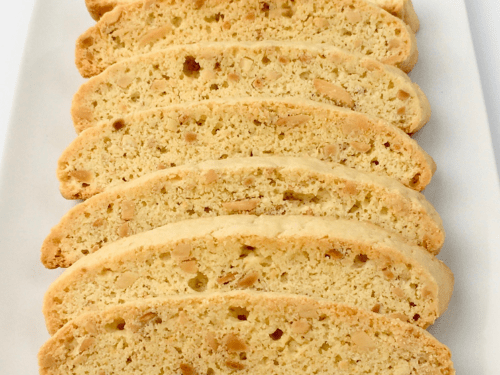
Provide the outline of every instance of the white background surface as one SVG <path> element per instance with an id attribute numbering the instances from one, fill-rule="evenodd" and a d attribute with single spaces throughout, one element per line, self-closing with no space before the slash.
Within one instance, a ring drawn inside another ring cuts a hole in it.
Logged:
<path id="1" fill-rule="evenodd" d="M 488 149 L 489 141 L 474 64 L 470 51 L 470 40 L 463 15 L 462 2 L 458 0 L 414 0 L 424 21 L 419 37 L 422 41 L 420 62 L 411 77 L 421 85 L 434 105 L 432 122 L 419 133 L 418 138 L 441 167 L 425 194 L 442 214 L 448 235 L 447 242 L 440 257 L 452 268 L 457 277 L 456 289 L 449 311 L 432 329 L 433 333 L 451 347 L 459 374 L 497 375 L 500 367 L 500 326 L 498 322 L 499 301 L 491 298 L 500 296 L 500 267 L 499 244 L 500 202 L 495 171 Z M 44 39 L 31 46 L 32 57 L 27 63 L 23 82 L 23 101 L 16 114 L 15 134 L 5 169 L 8 183 L 0 183 L 0 317 L 0 374 L 36 374 L 34 355 L 46 336 L 40 311 L 41 299 L 47 285 L 56 275 L 40 267 L 36 252 L 43 238 L 71 204 L 63 200 L 58 194 L 54 171 L 56 158 L 74 135 L 69 119 L 69 103 L 79 81 L 72 64 L 73 57 L 65 52 L 71 48 L 68 40 L 78 35 L 91 20 L 80 20 L 79 15 L 87 17 L 83 10 L 83 0 L 38 0 L 48 6 L 38 14 L 38 29 Z M 500 42 L 493 37 L 500 34 L 500 3 L 484 0 L 479 5 L 467 0 L 469 7 L 493 132 L 497 137 L 495 143 L 500 146 L 500 77 Z M 3 5 L 2 44 L 0 122 L 4 134 L 13 96 L 13 89 L 27 28 L 29 10 L 35 0 L 18 0 L 16 4 Z M 439 17 L 447 11 L 451 13 L 444 23 Z M 66 20 L 63 9 L 72 10 Z M 28 9 L 23 12 L 14 10 L 24 6 Z"/>
<path id="2" fill-rule="evenodd" d="M 469 20 L 481 78 L 495 151 L 497 170 L 500 171 L 500 0 L 465 0 L 469 16 Z M 15 86 L 31 15 L 35 0 L 20 0 L 10 1 L 2 0 L 2 22 L 0 22 L 0 148 L 0 155 L 2 154 L 4 141 L 15 91 Z M 60 0 L 80 2 L 84 7 L 84 0 Z M 413 0 L 417 7 L 420 0 Z M 46 22 L 52 22 L 48 18 Z"/>

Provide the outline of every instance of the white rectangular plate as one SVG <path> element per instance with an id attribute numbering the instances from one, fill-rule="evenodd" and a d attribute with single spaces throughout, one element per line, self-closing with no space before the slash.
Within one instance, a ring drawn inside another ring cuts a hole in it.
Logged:
<path id="1" fill-rule="evenodd" d="M 416 137 L 437 162 L 438 171 L 425 194 L 441 214 L 447 231 L 447 241 L 440 256 L 454 272 L 456 277 L 455 293 L 448 311 L 430 331 L 451 348 L 458 374 L 498 374 L 500 370 L 500 327 L 498 315 L 500 310 L 500 192 L 483 98 L 464 3 L 458 0 L 415 0 L 415 5 L 423 26 L 418 35 L 420 61 L 411 75 L 428 96 L 433 108 L 432 120 Z M 36 374 L 38 370 L 36 357 L 38 349 L 48 337 L 41 312 L 42 298 L 48 286 L 60 272 L 45 270 L 39 262 L 39 247 L 50 229 L 73 204 L 64 200 L 59 194 L 55 171 L 58 156 L 75 136 L 69 113 L 72 96 L 82 82 L 73 63 L 74 43 L 77 37 L 93 23 L 86 12 L 83 0 L 39 0 L 35 9 L 27 44 L 0 174 L 0 319 L 0 369 L 2 374 Z"/>

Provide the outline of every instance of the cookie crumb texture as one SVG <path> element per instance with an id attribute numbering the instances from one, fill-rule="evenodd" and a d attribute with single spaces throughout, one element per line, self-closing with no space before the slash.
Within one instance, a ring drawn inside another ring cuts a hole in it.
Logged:
<path id="1" fill-rule="evenodd" d="M 132 58 L 111 66 L 106 71 L 83 84 L 73 99 L 72 114 L 75 127 L 78 132 L 103 122 L 107 122 L 133 112 L 187 102 L 221 98 L 256 97 L 297 97 L 344 107 L 381 118 L 408 133 L 414 133 L 426 123 L 430 116 L 430 106 L 424 94 L 401 70 L 369 58 L 351 54 L 342 50 L 324 45 L 308 45 L 297 43 L 260 42 L 256 43 L 221 43 L 174 46 L 164 50 Z"/>
<path id="2" fill-rule="evenodd" d="M 113 64 L 141 54 L 162 50 L 174 44 L 188 44 L 205 42 L 258 41 L 268 40 L 302 42 L 332 45 L 354 53 L 367 56 L 409 72 L 417 62 L 418 54 L 415 35 L 405 23 L 374 4 L 363 0 L 334 0 L 320 3 L 310 0 L 239 0 L 231 1 L 209 0 L 193 1 L 158 0 L 144 2 L 140 1 L 117 8 L 110 12 L 78 39 L 76 50 L 76 64 L 83 76 L 90 77 L 100 73 Z"/>
<path id="3" fill-rule="evenodd" d="M 279 215 L 307 215 L 368 221 L 400 234 L 410 242 L 424 247 L 434 254 L 438 253 L 444 241 L 444 233 L 440 217 L 423 195 L 402 185 L 393 179 L 361 172 L 339 165 L 334 168 L 314 159 L 276 157 L 262 158 L 255 157 L 206 162 L 196 166 L 183 166 L 156 172 L 108 190 L 89 199 L 70 210 L 45 240 L 42 249 L 42 262 L 48 267 L 68 267 L 80 258 L 116 240 L 153 229 L 169 223 L 200 217 L 210 217 L 230 214 Z"/>
<path id="4" fill-rule="evenodd" d="M 203 298 L 183 298 L 138 302 L 113 308 L 102 313 L 83 315 L 64 327 L 40 349 L 39 357 L 40 375 L 123 374 L 251 374 L 311 374 L 315 373 L 396 375 L 403 374 L 430 374 L 455 375 L 449 350 L 424 330 L 394 319 L 344 306 L 305 297 L 285 295 L 237 293 L 222 295 L 207 295 Z"/>
<path id="5" fill-rule="evenodd" d="M 57 173 L 62 195 L 68 199 L 88 198 L 106 189 L 162 169 L 210 160 L 218 160 L 235 157 L 278 156 L 303 156 L 314 157 L 329 163 L 336 163 L 367 172 L 373 172 L 395 178 L 408 187 L 421 192 L 430 181 L 435 169 L 435 164 L 430 156 L 408 135 L 384 121 L 345 109 L 304 100 L 256 99 L 198 102 L 141 112 L 96 126 L 81 133 L 66 150 L 59 160 Z"/>

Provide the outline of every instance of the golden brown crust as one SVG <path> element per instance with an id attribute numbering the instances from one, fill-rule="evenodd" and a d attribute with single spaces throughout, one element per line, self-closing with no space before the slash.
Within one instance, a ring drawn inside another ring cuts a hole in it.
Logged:
<path id="1" fill-rule="evenodd" d="M 101 369 L 111 373 L 118 373 L 129 357 L 136 374 L 146 374 L 152 368 L 184 368 L 199 373 L 207 373 L 207 368 L 244 366 L 250 373 L 264 373 L 263 352 L 271 361 L 286 359 L 287 367 L 273 366 L 273 374 L 290 374 L 290 368 L 300 368 L 302 374 L 305 366 L 307 372 L 318 372 L 326 366 L 344 374 L 366 373 L 368 369 L 387 374 L 408 373 L 413 368 L 419 373 L 455 374 L 449 349 L 426 331 L 395 319 L 323 300 L 283 294 L 238 292 L 232 293 L 203 295 L 199 297 L 159 299 L 152 299 L 111 308 L 103 312 L 83 314 L 65 326 L 43 345 L 38 355 L 41 375 L 76 374 L 99 365 Z M 300 349 L 301 356 L 280 351 L 282 337 L 292 339 Z M 228 306 L 243 306 L 244 322 L 232 317 Z M 115 349 L 120 337 L 127 338 L 127 349 Z M 338 362 L 338 357 L 361 359 L 353 362 Z M 307 324 L 309 329 L 297 329 L 296 321 Z M 244 358 L 237 354 L 245 349 Z"/>

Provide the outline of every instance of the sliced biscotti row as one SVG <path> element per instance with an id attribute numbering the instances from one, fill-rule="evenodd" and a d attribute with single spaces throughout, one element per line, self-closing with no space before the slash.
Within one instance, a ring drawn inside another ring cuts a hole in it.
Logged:
<path id="1" fill-rule="evenodd" d="M 296 374 L 408 374 L 423 375 L 432 374 L 455 375 L 449 349 L 423 329 L 382 315 L 325 300 L 288 294 L 240 292 L 229 292 L 175 298 L 142 300 L 111 308 L 102 312 L 83 314 L 62 328 L 41 347 L 39 354 L 40 375 L 115 374 L 226 374 L 230 373 L 291 375 Z"/>
<path id="2" fill-rule="evenodd" d="M 190 220 L 172 224 L 115 242 L 75 263 L 52 284 L 45 296 L 43 309 L 49 333 L 53 334 L 66 323 L 84 312 L 105 309 L 109 306 L 146 298 L 205 292 L 223 292 L 242 289 L 298 294 L 324 298 L 388 315 L 425 328 L 430 325 L 445 311 L 453 291 L 453 274 L 444 264 L 421 247 L 409 245 L 397 235 L 367 223 L 306 216 L 271 216 L 234 215 Z"/>
<path id="3" fill-rule="evenodd" d="M 221 43 L 174 46 L 161 51 L 135 57 L 109 67 L 106 71 L 84 83 L 74 97 L 72 111 L 74 125 L 78 132 L 95 125 L 133 112 L 186 102 L 209 99 L 243 97 L 297 97 L 340 106 L 381 118 L 409 133 L 414 133 L 428 121 L 430 114 L 430 106 L 424 94 L 401 70 L 369 58 L 351 54 L 339 49 L 325 45 L 311 45 L 283 42 L 260 42 L 256 43 Z"/>
<path id="4" fill-rule="evenodd" d="M 97 75 L 113 64 L 138 55 L 164 49 L 174 44 L 188 44 L 205 42 L 258 41 L 266 40 L 302 42 L 332 45 L 356 53 L 367 56 L 409 72 L 417 62 L 418 54 L 415 35 L 405 23 L 374 4 L 363 0 L 334 0 L 319 3 L 308 0 L 267 0 L 265 6 L 261 0 L 206 0 L 201 2 L 185 1 L 157 0 L 145 3 L 141 1 L 118 7 L 108 13 L 94 26 L 81 35 L 76 44 L 76 64 L 81 74 L 85 77 Z"/>
<path id="5" fill-rule="evenodd" d="M 105 191 L 76 206 L 68 212 L 45 240 L 42 249 L 42 262 L 47 268 L 67 267 L 86 255 L 97 251 L 103 246 L 124 237 L 153 229 L 166 224 L 192 218 L 220 216 L 225 214 L 248 213 L 259 215 L 291 215 L 298 214 L 368 221 L 402 235 L 410 242 L 423 246 L 432 253 L 438 253 L 444 241 L 444 233 L 440 217 L 423 195 L 402 185 L 393 179 L 358 171 L 339 165 L 334 167 L 314 159 L 283 157 L 257 157 L 205 162 L 195 166 L 188 165 L 155 172 Z"/>
<path id="6" fill-rule="evenodd" d="M 414 32 L 417 32 L 419 28 L 419 23 L 418 18 L 414 10 L 411 0 L 371 0 L 371 2 L 379 6 L 390 13 L 406 22 Z M 86 0 L 87 7 L 90 13 L 95 20 L 99 20 L 105 13 L 113 9 L 118 5 L 125 5 L 140 1 L 142 0 Z M 144 0 L 142 2 L 146 5 L 154 3 L 154 0 Z M 198 1 L 198 6 L 202 6 L 204 1 Z M 263 5 L 265 8 L 265 1 Z"/>
<path id="7" fill-rule="evenodd" d="M 62 194 L 66 198 L 87 198 L 106 189 L 161 169 L 209 160 L 250 156 L 307 156 L 365 171 L 374 172 L 394 178 L 407 186 L 419 191 L 423 190 L 430 181 L 436 168 L 432 158 L 419 147 L 417 143 L 402 131 L 379 119 L 338 107 L 305 100 L 289 99 L 260 99 L 247 98 L 238 100 L 216 100 L 177 105 L 136 113 L 92 127 L 81 133 L 64 152 L 59 159 L 57 173 Z"/>

